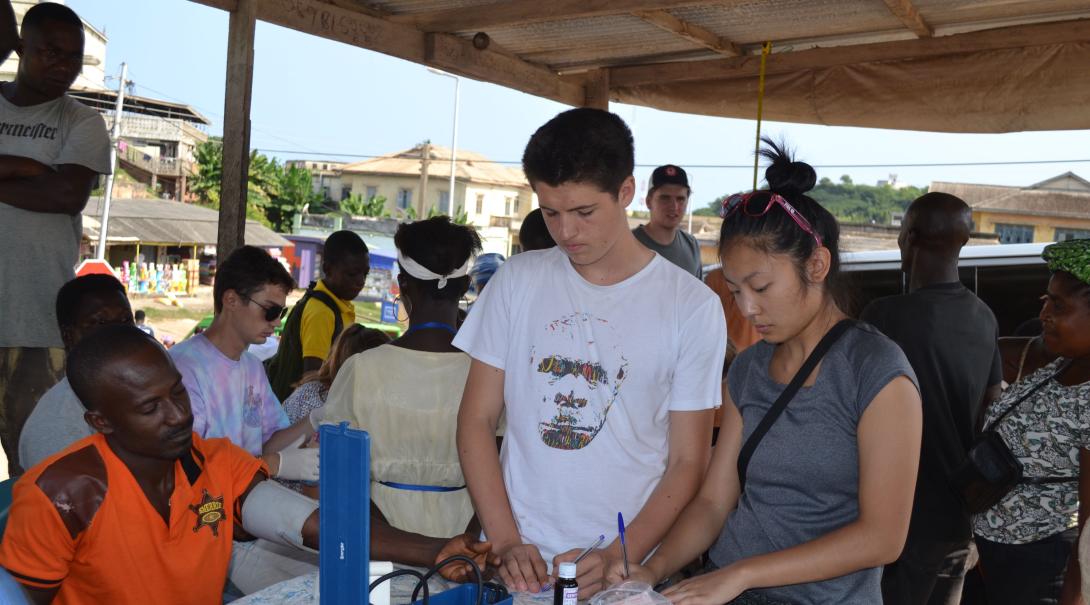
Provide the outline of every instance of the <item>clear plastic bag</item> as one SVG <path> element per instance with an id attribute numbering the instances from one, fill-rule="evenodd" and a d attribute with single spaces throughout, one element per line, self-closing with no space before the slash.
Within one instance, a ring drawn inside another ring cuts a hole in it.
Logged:
<path id="1" fill-rule="evenodd" d="M 590 605 L 670 605 L 670 601 L 666 598 L 653 590 L 652 586 L 645 583 L 633 581 L 626 581 L 611 587 L 606 590 L 595 595 L 590 601 Z"/>

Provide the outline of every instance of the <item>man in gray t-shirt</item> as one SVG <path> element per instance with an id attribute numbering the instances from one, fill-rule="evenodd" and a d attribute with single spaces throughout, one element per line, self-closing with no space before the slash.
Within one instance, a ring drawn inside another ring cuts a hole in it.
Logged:
<path id="1" fill-rule="evenodd" d="M 112 276 L 94 274 L 76 278 L 63 285 L 57 295 L 55 307 L 58 325 L 67 351 L 71 350 L 85 337 L 106 325 L 133 325 L 133 313 L 122 284 Z M 85 408 L 69 385 L 67 378 L 63 378 L 42 396 L 27 419 L 18 442 L 18 462 L 26 471 L 46 458 L 94 432 L 84 419 Z"/>
<path id="2" fill-rule="evenodd" d="M 646 204 L 650 212 L 650 223 L 634 228 L 633 233 L 642 244 L 701 280 L 701 261 L 699 244 L 692 235 L 680 229 L 681 220 L 685 217 L 691 191 L 685 171 L 680 167 L 673 165 L 664 165 L 655 169 L 652 174 L 646 199 Z"/>
<path id="3" fill-rule="evenodd" d="M 16 448 L 21 427 L 37 399 L 60 378 L 63 367 L 63 349 L 52 304 L 62 284 L 73 278 L 82 236 L 81 215 L 97 175 L 110 172 L 110 142 L 101 115 L 65 94 L 83 67 L 84 28 L 78 16 L 64 5 L 49 3 L 33 5 L 23 17 L 21 37 L 16 32 L 14 9 L 8 0 L 0 0 L 0 63 L 14 51 L 20 57 L 15 81 L 0 83 L 0 440 L 9 459 L 9 472 L 17 475 Z"/>

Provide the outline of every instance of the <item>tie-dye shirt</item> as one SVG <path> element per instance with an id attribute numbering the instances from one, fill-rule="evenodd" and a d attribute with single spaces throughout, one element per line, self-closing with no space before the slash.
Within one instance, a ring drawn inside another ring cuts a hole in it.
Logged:
<path id="1" fill-rule="evenodd" d="M 263 445 L 274 432 L 289 426 L 289 420 L 278 399 L 272 391 L 262 363 L 253 355 L 245 351 L 238 361 L 228 358 L 201 333 L 171 348 L 170 354 L 182 377 L 190 397 L 194 422 L 193 430 L 204 438 L 225 437 L 257 457 L 261 455 Z"/>

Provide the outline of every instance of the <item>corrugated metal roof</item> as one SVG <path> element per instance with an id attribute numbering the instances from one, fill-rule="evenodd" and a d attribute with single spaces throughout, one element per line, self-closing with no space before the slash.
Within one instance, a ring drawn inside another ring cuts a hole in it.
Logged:
<path id="1" fill-rule="evenodd" d="M 178 245 L 217 245 L 218 210 L 174 201 L 150 199 L 113 199 L 110 208 L 108 243 L 133 242 Z M 246 244 L 267 248 L 289 246 L 290 242 L 270 229 L 249 219 L 246 224 L 245 240 Z M 98 238 L 101 210 L 101 198 L 91 198 L 83 212 L 84 236 L 94 241 Z"/>
<path id="2" fill-rule="evenodd" d="M 1039 189 L 1032 187 L 1009 187 L 963 183 L 933 182 L 929 190 L 949 193 L 960 198 L 972 207 L 974 211 L 997 212 L 1035 216 L 1042 216 L 1085 219 L 1090 221 L 1090 191 L 1085 192 L 1048 189 Z"/>

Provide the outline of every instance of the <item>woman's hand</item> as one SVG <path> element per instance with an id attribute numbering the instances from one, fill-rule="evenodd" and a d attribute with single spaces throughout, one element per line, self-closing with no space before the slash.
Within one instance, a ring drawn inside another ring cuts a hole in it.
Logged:
<path id="1" fill-rule="evenodd" d="M 609 587 L 625 581 L 638 581 L 653 586 L 657 583 L 658 579 L 650 569 L 644 566 L 631 563 L 629 565 L 629 576 L 625 577 L 624 561 L 620 560 L 613 560 L 607 568 L 605 578 L 605 586 Z"/>
<path id="2" fill-rule="evenodd" d="M 665 590 L 663 595 L 676 605 L 721 605 L 729 602 L 737 597 L 750 587 L 745 584 L 741 573 L 733 566 L 729 566 L 722 569 L 689 579 Z"/>
<path id="3" fill-rule="evenodd" d="M 499 562 L 494 559 L 491 552 L 491 544 L 487 542 L 481 542 L 469 534 L 461 534 L 451 538 L 438 554 L 435 561 L 436 564 L 454 555 L 463 555 L 473 560 L 477 565 L 482 575 L 482 582 L 484 579 L 486 566 L 490 563 L 494 564 Z M 456 561 L 442 568 L 439 572 L 441 576 L 448 580 L 461 583 L 473 580 L 472 569 L 466 562 Z"/>

